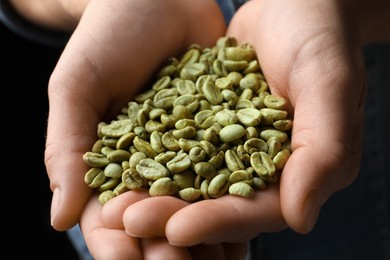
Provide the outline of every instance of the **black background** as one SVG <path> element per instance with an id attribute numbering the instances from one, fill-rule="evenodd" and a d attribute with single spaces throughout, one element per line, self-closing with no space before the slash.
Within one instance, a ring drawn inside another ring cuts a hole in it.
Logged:
<path id="1" fill-rule="evenodd" d="M 3 166 L 2 175 L 2 200 L 1 211 L 3 226 L 2 254 L 11 257 L 7 259 L 78 259 L 65 233 L 54 230 L 50 224 L 50 207 L 52 194 L 49 185 L 49 180 L 46 173 L 44 163 L 44 148 L 47 116 L 48 110 L 47 86 L 50 75 L 58 59 L 62 49 L 43 46 L 20 37 L 1 25 L 1 68 L 1 108 L 2 120 L 1 125 Z"/>

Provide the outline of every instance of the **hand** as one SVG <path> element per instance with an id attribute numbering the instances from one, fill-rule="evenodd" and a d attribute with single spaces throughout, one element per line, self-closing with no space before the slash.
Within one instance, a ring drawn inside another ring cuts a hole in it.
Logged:
<path id="1" fill-rule="evenodd" d="M 366 91 L 364 66 L 362 59 L 360 31 L 356 30 L 352 19 L 346 19 L 354 12 L 337 1 L 296 1 L 252 0 L 243 6 L 233 19 L 227 33 L 242 42 L 250 42 L 255 48 L 263 71 L 271 89 L 271 93 L 286 98 L 290 105 L 290 112 L 294 117 L 294 125 L 292 135 L 292 146 L 293 152 L 282 173 L 279 186 L 270 186 L 266 190 L 258 192 L 250 199 L 238 198 L 231 196 L 224 196 L 215 200 L 207 200 L 188 205 L 182 205 L 174 199 L 162 197 L 146 199 L 130 205 L 126 208 L 123 219 L 126 231 L 133 236 L 142 238 L 164 236 L 174 245 L 189 246 L 204 243 L 211 244 L 225 242 L 235 243 L 247 241 L 262 232 L 273 232 L 289 227 L 299 233 L 305 234 L 311 231 L 315 224 L 322 205 L 336 192 L 348 186 L 355 178 L 358 172 L 362 149 L 363 117 Z M 178 203 L 176 208 L 160 206 Z M 158 213 L 150 214 L 150 209 L 161 209 Z M 146 225 L 139 224 L 136 219 L 142 219 Z"/>
<path id="2" fill-rule="evenodd" d="M 226 32 L 223 17 L 214 0 L 197 1 L 187 0 L 138 0 L 96 1 L 92 0 L 86 8 L 76 29 L 64 50 L 50 79 L 48 92 L 49 98 L 49 112 L 45 161 L 53 195 L 51 218 L 53 227 L 58 230 L 66 230 L 77 223 L 92 192 L 85 184 L 83 179 L 88 169 L 82 159 L 82 155 L 89 150 L 97 139 L 97 124 L 114 118 L 140 88 L 146 85 L 151 76 L 164 60 L 182 53 L 191 44 L 196 42 L 203 46 L 212 46 L 218 38 Z"/>
<path id="3" fill-rule="evenodd" d="M 199 1 L 165 0 L 157 1 L 147 0 L 91 1 L 82 16 L 81 20 L 64 50 L 50 79 L 49 86 L 49 113 L 45 161 L 53 195 L 51 214 L 52 226 L 57 230 L 66 230 L 79 222 L 83 213 L 81 226 L 91 253 L 95 259 L 118 259 L 118 257 L 148 256 L 164 247 L 166 253 L 173 256 L 196 255 L 200 251 L 205 250 L 205 246 L 200 246 L 189 249 L 172 247 L 162 238 L 138 240 L 130 237 L 122 230 L 103 227 L 99 214 L 102 208 L 92 194 L 92 190 L 84 184 L 84 177 L 88 169 L 82 159 L 82 155 L 89 150 L 97 139 L 97 126 L 99 122 L 112 120 L 141 87 L 145 86 L 155 71 L 167 58 L 179 55 L 191 44 L 196 42 L 204 47 L 213 45 L 218 38 L 224 34 L 226 29 L 222 15 L 214 0 Z M 215 248 L 215 252 L 220 254 L 222 247 L 209 246 Z"/>
<path id="4" fill-rule="evenodd" d="M 108 201 L 102 208 L 98 200 L 97 196 L 93 196 L 89 201 L 83 213 L 80 223 L 81 228 L 90 251 L 96 259 L 166 259 L 190 260 L 203 259 L 245 259 L 247 248 L 247 243 L 232 243 L 200 244 L 186 247 L 171 245 L 164 235 L 164 230 L 154 230 L 158 225 L 146 222 L 142 219 L 134 219 L 136 225 L 146 226 L 150 226 L 149 235 L 141 239 L 130 235 L 125 232 L 123 222 L 123 214 L 130 205 L 135 204 L 139 201 L 148 201 L 149 199 L 153 202 L 147 191 L 129 191 Z M 147 212 L 154 216 L 154 220 L 160 222 L 167 220 L 165 215 L 189 204 L 188 203 L 173 197 L 167 197 L 163 204 L 157 204 L 159 208 L 148 208 Z"/>
<path id="5" fill-rule="evenodd" d="M 273 1 L 252 1 L 238 15 L 228 31 L 242 41 L 248 41 L 254 44 L 264 73 L 270 86 L 272 93 L 282 96 L 289 100 L 294 114 L 294 126 L 292 136 L 292 148 L 294 152 L 283 171 L 280 183 L 280 194 L 281 212 L 289 227 L 300 233 L 307 233 L 313 228 L 322 205 L 331 195 L 350 184 L 358 173 L 362 148 L 363 118 L 366 91 L 364 67 L 360 42 L 357 35 L 349 33 L 353 27 L 346 19 L 347 15 L 345 7 L 338 1 L 316 1 L 308 3 L 303 1 L 281 3 Z M 256 16 L 258 21 L 253 23 Z"/>

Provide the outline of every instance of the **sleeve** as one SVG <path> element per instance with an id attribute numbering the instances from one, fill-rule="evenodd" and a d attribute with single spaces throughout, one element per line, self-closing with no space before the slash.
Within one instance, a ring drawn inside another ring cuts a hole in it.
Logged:
<path id="1" fill-rule="evenodd" d="M 235 12 L 235 8 L 232 0 L 217 0 L 217 2 L 220 7 L 224 16 L 225 22 L 228 25 L 232 17 L 234 12 Z"/>
<path id="2" fill-rule="evenodd" d="M 67 42 L 71 34 L 70 32 L 65 32 L 53 30 L 36 25 L 28 21 L 18 14 L 11 5 L 8 0 L 0 0 L 0 22 L 6 27 L 10 30 L 22 37 L 28 40 L 44 45 L 51 47 L 63 47 Z"/>
<path id="3" fill-rule="evenodd" d="M 238 8 L 239 8 L 246 2 L 250 0 L 217 0 L 217 2 L 219 5 L 222 11 L 224 16 L 225 22 L 227 25 L 229 24 L 231 19 Z"/>

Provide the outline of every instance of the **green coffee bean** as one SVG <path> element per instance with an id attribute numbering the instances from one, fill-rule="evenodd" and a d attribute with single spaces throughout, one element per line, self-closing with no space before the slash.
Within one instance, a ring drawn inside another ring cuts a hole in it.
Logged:
<path id="1" fill-rule="evenodd" d="M 264 190 L 266 188 L 266 184 L 265 180 L 259 177 L 254 177 L 253 180 L 253 187 L 257 189 L 258 190 Z"/>
<path id="2" fill-rule="evenodd" d="M 239 84 L 241 89 L 249 89 L 254 91 L 256 93 L 259 88 L 259 82 L 257 77 L 255 73 L 248 73 L 241 79 Z"/>
<path id="3" fill-rule="evenodd" d="M 206 179 L 202 181 L 200 187 L 201 192 L 203 199 L 211 199 L 211 198 L 208 193 L 208 189 L 210 181 Z M 199 174 L 198 176 L 200 176 Z"/>
<path id="4" fill-rule="evenodd" d="M 292 120 L 290 119 L 281 119 L 273 122 L 273 126 L 278 130 L 283 131 L 285 132 L 290 130 L 292 127 Z"/>
<path id="5" fill-rule="evenodd" d="M 187 188 L 194 187 L 194 184 L 196 175 L 193 170 L 188 169 L 190 170 L 185 170 L 177 173 L 173 175 L 173 180 L 176 184 L 179 190 L 181 190 Z"/>
<path id="6" fill-rule="evenodd" d="M 211 163 L 207 162 L 198 162 L 200 163 L 196 163 L 194 167 L 194 171 L 199 175 L 209 180 L 213 179 L 217 174 L 217 170 L 215 168 Z"/>
<path id="7" fill-rule="evenodd" d="M 277 96 L 271 95 L 267 95 L 264 99 L 264 104 L 269 108 L 280 110 L 281 110 L 285 109 L 286 103 L 285 99 Z"/>
<path id="8" fill-rule="evenodd" d="M 199 146 L 204 150 L 209 157 L 213 157 L 214 156 L 217 154 L 217 150 L 213 144 L 206 140 L 203 140 L 199 142 Z"/>
<path id="9" fill-rule="evenodd" d="M 108 177 L 114 178 L 118 179 L 121 178 L 123 171 L 123 169 L 121 165 L 117 163 L 109 163 L 104 169 L 104 174 Z"/>
<path id="10" fill-rule="evenodd" d="M 213 198 L 217 198 L 225 194 L 226 192 L 229 188 L 229 181 L 228 177 L 224 174 L 217 174 L 216 176 L 211 179 L 207 190 L 209 196 Z"/>
<path id="11" fill-rule="evenodd" d="M 130 190 L 134 190 L 139 189 L 145 187 L 147 183 L 147 179 L 140 175 L 138 171 L 134 168 L 129 168 L 124 171 L 122 175 L 122 183 L 124 183 L 127 189 L 128 188 Z"/>
<path id="12" fill-rule="evenodd" d="M 181 154 L 177 154 L 176 156 L 166 163 L 167 168 L 169 169 L 172 174 L 178 173 L 183 171 L 187 169 L 191 166 L 191 161 L 189 156 L 185 153 L 179 153 Z"/>
<path id="13" fill-rule="evenodd" d="M 156 91 L 156 92 L 166 88 L 168 88 L 169 85 L 171 81 L 171 78 L 168 76 L 163 76 L 155 82 L 152 87 L 152 90 Z"/>
<path id="14" fill-rule="evenodd" d="M 218 169 L 222 167 L 223 166 L 225 161 L 224 160 L 225 158 L 224 151 L 219 151 L 216 155 L 211 157 L 208 161 L 208 162 L 214 166 L 214 168 Z"/>
<path id="15" fill-rule="evenodd" d="M 252 187 L 252 186 L 245 182 L 236 182 L 232 184 L 231 184 L 229 188 L 229 194 L 234 195 L 236 195 L 248 198 L 252 196 L 254 192 L 254 190 Z"/>
<path id="16" fill-rule="evenodd" d="M 124 182 L 123 181 L 119 183 L 113 190 L 113 195 L 116 196 L 117 196 L 130 190 L 126 187 L 126 186 Z"/>
<path id="17" fill-rule="evenodd" d="M 161 139 L 162 143 L 168 150 L 172 151 L 176 151 L 180 150 L 180 147 L 178 139 L 173 136 L 172 132 L 168 132 L 164 133 Z"/>
<path id="18" fill-rule="evenodd" d="M 150 185 L 149 192 L 150 196 L 172 196 L 176 194 L 177 192 L 177 188 L 175 183 L 168 177 L 162 177 L 157 179 Z"/>
<path id="19" fill-rule="evenodd" d="M 260 132 L 260 138 L 262 138 L 264 140 L 268 141 L 269 138 L 273 137 L 275 138 L 281 143 L 285 142 L 288 138 L 287 132 L 286 134 L 285 132 L 275 129 L 266 129 Z"/>
<path id="20" fill-rule="evenodd" d="M 192 94 L 192 95 L 196 93 L 196 87 L 194 82 L 190 80 L 188 80 L 180 79 L 176 84 L 176 88 L 178 92 L 181 96 L 188 94 Z"/>
<path id="21" fill-rule="evenodd" d="M 136 148 L 137 149 L 142 152 L 146 154 L 149 158 L 154 158 L 157 154 L 158 153 L 154 151 L 150 143 L 147 141 L 137 136 L 134 139 L 133 143 Z"/>
<path id="22" fill-rule="evenodd" d="M 217 112 L 215 116 L 215 120 L 219 123 L 224 126 L 226 126 L 237 123 L 238 122 L 238 118 L 236 112 L 232 110 L 228 109 L 224 109 L 224 110 Z"/>
<path id="23" fill-rule="evenodd" d="M 252 184 L 253 180 L 253 176 L 251 172 L 244 170 L 238 170 L 233 172 L 232 172 L 229 177 L 229 182 L 232 183 L 240 182 L 244 182 L 248 184 Z"/>
<path id="24" fill-rule="evenodd" d="M 111 137 L 120 137 L 125 134 L 133 130 L 134 124 L 135 123 L 129 120 L 131 119 L 125 119 L 123 120 L 113 121 L 111 124 L 105 125 L 100 128 L 101 132 L 104 136 Z"/>
<path id="25" fill-rule="evenodd" d="M 102 192 L 108 190 L 113 190 L 120 182 L 121 181 L 120 178 L 110 178 L 107 180 L 96 189 L 100 192 Z"/>
<path id="26" fill-rule="evenodd" d="M 196 163 L 199 162 L 204 161 L 207 155 L 206 152 L 200 147 L 196 146 L 192 148 L 191 149 L 189 152 L 189 156 L 192 162 Z"/>
<path id="27" fill-rule="evenodd" d="M 92 188 L 97 188 L 104 183 L 106 179 L 106 175 L 105 175 L 103 170 L 99 168 L 91 168 L 86 174 L 84 180 L 87 185 Z"/>
<path id="28" fill-rule="evenodd" d="M 202 193 L 200 189 L 196 189 L 192 187 L 188 187 L 183 189 L 178 192 L 180 198 L 186 201 L 192 202 L 196 200 L 200 197 Z"/>
<path id="29" fill-rule="evenodd" d="M 100 204 L 104 205 L 106 202 L 115 197 L 115 195 L 112 190 L 106 190 L 99 194 L 98 200 L 100 203 Z"/>
<path id="30" fill-rule="evenodd" d="M 141 160 L 136 167 L 137 172 L 143 177 L 149 180 L 156 180 L 160 178 L 167 177 L 169 176 L 169 172 L 167 168 L 163 165 L 150 158 L 146 158 Z"/>
<path id="31" fill-rule="evenodd" d="M 180 77 L 183 79 L 191 80 L 192 81 L 196 81 L 197 78 L 207 72 L 207 68 L 205 64 L 201 63 L 193 63 L 191 64 L 185 65 L 180 72 Z"/>
<path id="32" fill-rule="evenodd" d="M 156 120 L 150 120 L 145 123 L 145 130 L 150 133 L 154 132 L 155 131 L 161 132 L 165 132 L 165 126 L 160 122 Z"/>
<path id="33" fill-rule="evenodd" d="M 123 150 L 114 150 L 107 155 L 107 159 L 111 162 L 120 162 L 129 160 L 131 153 L 127 151 Z"/>
<path id="34" fill-rule="evenodd" d="M 249 127 L 252 126 L 257 126 L 260 122 L 262 116 L 260 111 L 258 109 L 252 108 L 243 108 L 245 109 L 241 109 L 237 112 L 237 116 L 240 122 L 244 125 Z"/>
<path id="35" fill-rule="evenodd" d="M 176 152 L 172 151 L 168 151 L 158 154 L 155 158 L 154 156 L 154 160 L 162 164 L 166 164 L 169 161 L 176 156 Z"/>
<path id="36" fill-rule="evenodd" d="M 268 153 L 271 158 L 274 158 L 277 153 L 281 150 L 282 144 L 278 141 L 276 137 L 272 137 L 267 140 L 268 149 Z"/>
<path id="37" fill-rule="evenodd" d="M 142 159 L 146 159 L 147 157 L 145 153 L 137 151 L 137 152 L 134 153 L 130 156 L 129 161 L 129 166 L 130 168 L 134 168 L 135 169 L 136 167 Z"/>
<path id="38" fill-rule="evenodd" d="M 173 104 L 178 96 L 177 90 L 171 88 L 169 89 L 163 89 L 156 93 L 156 94 L 153 99 L 153 103 L 155 107 L 159 108 L 168 109 L 172 107 L 174 105 Z"/>
<path id="39" fill-rule="evenodd" d="M 96 153 L 101 153 L 101 151 L 104 146 L 102 139 L 100 139 L 96 141 L 91 150 L 91 152 Z"/>
<path id="40" fill-rule="evenodd" d="M 288 149 L 283 149 L 276 154 L 273 159 L 273 162 L 275 166 L 276 170 L 282 170 L 287 162 L 287 161 L 289 158 L 291 153 L 290 152 Z"/>
<path id="41" fill-rule="evenodd" d="M 245 167 L 244 163 L 242 162 L 237 153 L 235 150 L 230 149 L 225 152 L 225 162 L 228 169 L 232 172 L 236 171 L 237 170 L 243 170 Z"/>
<path id="42" fill-rule="evenodd" d="M 150 144 L 152 149 L 157 153 L 161 153 L 165 151 L 165 148 L 162 142 L 162 133 L 158 131 L 153 131 L 150 136 Z"/>
<path id="43" fill-rule="evenodd" d="M 238 124 L 231 124 L 224 127 L 223 127 L 219 133 L 220 139 L 223 142 L 228 143 L 239 139 L 245 135 L 245 129 L 242 125 Z"/>
<path id="44" fill-rule="evenodd" d="M 102 154 L 90 152 L 86 152 L 83 156 L 83 159 L 86 164 L 91 167 L 96 167 L 96 168 L 100 167 L 104 167 L 110 163 L 109 159 L 104 155 Z"/>
<path id="45" fill-rule="evenodd" d="M 132 144 L 133 141 L 135 137 L 136 136 L 134 132 L 130 132 L 121 136 L 118 140 L 116 144 L 116 149 L 121 150 L 125 150 L 129 148 Z"/>

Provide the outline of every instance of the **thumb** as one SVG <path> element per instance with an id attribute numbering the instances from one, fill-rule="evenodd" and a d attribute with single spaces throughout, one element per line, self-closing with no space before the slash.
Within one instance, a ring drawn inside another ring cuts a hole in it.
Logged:
<path id="1" fill-rule="evenodd" d="M 108 105 L 108 94 L 100 87 L 96 70 L 90 62 L 90 58 L 80 50 L 80 42 L 75 38 L 71 39 L 61 56 L 51 76 L 48 87 L 49 109 L 45 155 L 45 163 L 48 176 L 50 180 L 50 187 L 53 192 L 51 211 L 51 223 L 54 228 L 61 231 L 68 229 L 77 223 L 84 207 L 92 191 L 84 181 L 84 176 L 90 167 L 83 161 L 83 154 L 90 150 L 97 138 L 97 126 L 102 117 L 103 112 Z M 102 93 L 95 96 L 94 93 Z"/>
<path id="2" fill-rule="evenodd" d="M 329 47 L 329 52 L 323 52 L 326 58 L 312 57 L 307 57 L 305 65 L 296 67 L 295 72 L 291 73 L 288 87 L 291 95 L 297 97 L 291 101 L 294 108 L 294 125 L 292 133 L 291 143 L 293 152 L 282 173 L 280 185 L 281 206 L 283 215 L 291 228 L 300 233 L 307 233 L 311 231 L 315 224 L 322 205 L 334 193 L 348 186 L 357 176 L 360 164 L 362 149 L 364 110 L 366 91 L 364 76 L 363 69 L 361 55 L 350 55 L 347 50 L 354 49 L 341 47 L 337 51 Z M 337 58 L 333 55 L 337 53 Z"/>
<path id="3" fill-rule="evenodd" d="M 84 177 L 89 168 L 83 160 L 83 155 L 86 151 L 90 150 L 96 137 L 96 122 L 89 123 L 89 119 L 84 117 L 79 111 L 88 111 L 86 106 L 85 108 L 75 105 L 74 101 L 68 103 L 67 98 L 58 94 L 49 92 L 50 102 L 51 103 L 48 120 L 47 134 L 45 154 L 45 163 L 48 176 L 50 180 L 50 187 L 53 192 L 51 211 L 51 224 L 57 230 L 62 231 L 71 227 L 77 223 L 83 208 L 93 190 L 89 188 L 84 181 Z M 94 115 L 92 113 L 87 115 Z"/>

